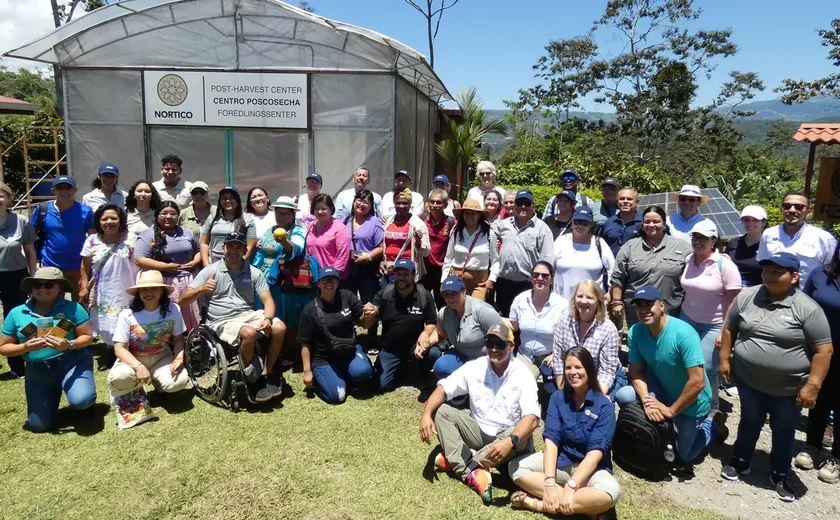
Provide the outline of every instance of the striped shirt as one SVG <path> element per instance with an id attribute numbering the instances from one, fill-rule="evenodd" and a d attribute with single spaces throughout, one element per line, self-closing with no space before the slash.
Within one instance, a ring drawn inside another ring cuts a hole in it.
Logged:
<path id="1" fill-rule="evenodd" d="M 573 347 L 580 346 L 589 351 L 592 355 L 597 373 L 597 378 L 602 387 L 609 389 L 613 385 L 616 372 L 620 364 L 619 357 L 619 339 L 618 332 L 615 326 L 609 319 L 595 320 L 581 340 L 578 336 L 578 321 L 572 317 L 568 309 L 564 309 L 555 328 L 553 350 L 552 367 L 557 378 L 563 378 L 565 353 Z"/>

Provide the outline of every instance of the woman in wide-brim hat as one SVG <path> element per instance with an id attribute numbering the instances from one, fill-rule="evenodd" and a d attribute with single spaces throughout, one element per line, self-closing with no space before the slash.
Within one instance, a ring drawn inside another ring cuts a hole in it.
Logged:
<path id="1" fill-rule="evenodd" d="M 125 290 L 134 297 L 128 308 L 120 312 L 114 337 L 116 360 L 108 375 L 112 401 L 115 405 L 118 428 L 122 429 L 137 425 L 154 417 L 145 396 L 144 386 L 151 382 L 157 390 L 170 393 L 185 389 L 189 383 L 189 377 L 183 367 L 185 325 L 179 306 L 170 301 L 169 296 L 173 288 L 165 283 L 162 274 L 155 270 L 141 272 L 136 284 Z"/>
<path id="2" fill-rule="evenodd" d="M 486 300 L 487 291 L 491 290 L 498 275 L 499 263 L 497 244 L 497 235 L 488 222 L 489 211 L 483 208 L 479 200 L 467 199 L 460 208 L 453 210 L 458 221 L 452 232 L 443 266 L 441 283 L 450 275 L 461 276 L 464 280 L 468 295 L 481 300 Z"/>
<path id="3" fill-rule="evenodd" d="M 27 302 L 12 309 L 4 321 L 0 335 L 0 354 L 7 356 L 21 355 L 26 363 L 25 389 L 29 429 L 34 432 L 49 431 L 56 426 L 61 393 L 65 392 L 70 409 L 80 410 L 90 408 L 97 401 L 93 374 L 93 364 L 92 333 L 88 314 L 80 304 L 64 298 L 63 292 L 72 292 L 73 287 L 57 267 L 43 267 L 21 282 L 21 290 L 31 296 Z"/>

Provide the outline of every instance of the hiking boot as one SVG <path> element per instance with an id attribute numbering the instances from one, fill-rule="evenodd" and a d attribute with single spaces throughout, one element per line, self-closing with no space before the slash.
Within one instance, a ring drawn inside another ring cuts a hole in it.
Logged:
<path id="1" fill-rule="evenodd" d="M 801 469 L 811 470 L 819 465 L 820 455 L 820 450 L 813 446 L 806 444 L 803 451 L 797 454 L 794 460 L 795 466 Z"/>
<path id="2" fill-rule="evenodd" d="M 725 443 L 729 435 L 729 430 L 726 424 L 726 414 L 718 410 L 713 414 L 712 418 L 712 422 L 716 425 L 717 429 L 715 440 L 714 440 L 717 445 L 721 445 Z"/>
<path id="3" fill-rule="evenodd" d="M 840 482 L 840 467 L 838 467 L 837 460 L 833 457 L 827 457 L 819 467 L 819 470 L 817 475 L 819 480 L 826 483 L 833 484 Z"/>
<path id="4" fill-rule="evenodd" d="M 473 470 L 466 478 L 466 484 L 480 496 L 485 503 L 490 503 L 492 500 L 492 477 L 490 471 L 480 467 Z"/>
<path id="5" fill-rule="evenodd" d="M 257 402 L 265 402 L 282 395 L 282 389 L 279 387 L 267 382 L 264 387 L 259 390 L 256 395 L 254 399 Z"/>
<path id="6" fill-rule="evenodd" d="M 434 465 L 436 470 L 442 472 L 448 472 L 452 470 L 452 466 L 443 454 L 440 453 L 435 456 Z"/>
<path id="7" fill-rule="evenodd" d="M 779 499 L 785 502 L 792 502 L 796 500 L 793 487 L 789 481 L 786 475 L 779 475 L 771 473 L 770 478 L 771 483 Z"/>
<path id="8" fill-rule="evenodd" d="M 738 481 L 740 475 L 748 475 L 751 471 L 749 462 L 733 456 L 728 464 L 722 467 L 721 476 L 731 481 Z"/>

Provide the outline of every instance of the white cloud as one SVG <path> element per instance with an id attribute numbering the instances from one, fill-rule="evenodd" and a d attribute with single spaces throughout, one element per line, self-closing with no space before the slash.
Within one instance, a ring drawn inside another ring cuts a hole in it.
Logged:
<path id="1" fill-rule="evenodd" d="M 49 0 L 0 0 L 0 50 L 0 54 L 22 46 L 54 30 L 54 24 Z M 45 66 L 36 62 L 7 58 L 0 58 L 0 64 L 13 70 L 20 68 L 40 68 Z M 80 14 L 74 12 L 74 18 Z"/>

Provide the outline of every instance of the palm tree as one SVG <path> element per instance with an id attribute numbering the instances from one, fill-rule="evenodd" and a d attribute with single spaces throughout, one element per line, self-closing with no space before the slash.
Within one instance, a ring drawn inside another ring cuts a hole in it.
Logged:
<path id="1" fill-rule="evenodd" d="M 483 106 L 483 99 L 477 95 L 476 87 L 470 87 L 461 91 L 454 99 L 459 107 L 462 122 L 460 123 L 444 114 L 444 119 L 450 128 L 451 137 L 436 144 L 436 151 L 441 158 L 457 171 L 459 180 L 461 177 L 461 173 L 473 163 L 484 137 L 489 134 L 506 135 L 508 130 L 507 122 L 502 119 L 487 119 Z"/>

